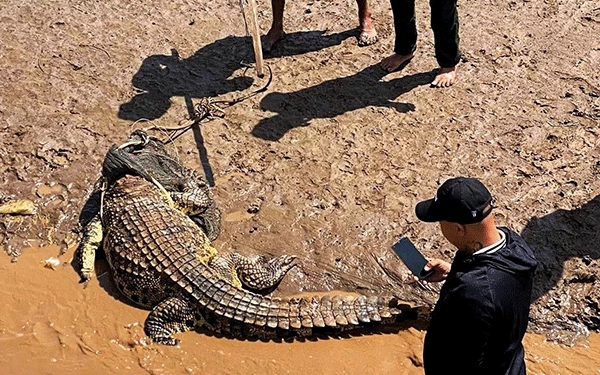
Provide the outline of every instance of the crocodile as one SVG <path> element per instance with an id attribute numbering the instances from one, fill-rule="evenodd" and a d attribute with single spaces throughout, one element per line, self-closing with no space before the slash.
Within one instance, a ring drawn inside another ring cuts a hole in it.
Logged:
<path id="1" fill-rule="evenodd" d="M 103 165 L 103 177 L 98 180 L 84 211 L 81 222 L 85 228 L 83 241 L 75 254 L 74 261 L 76 267 L 79 271 L 83 282 L 89 281 L 93 269 L 94 259 L 93 253 L 99 245 L 101 234 L 101 201 L 105 188 L 128 173 L 143 177 L 154 184 L 172 200 L 175 207 L 188 216 L 203 230 L 209 240 L 214 240 L 220 232 L 220 213 L 204 179 L 193 170 L 184 166 L 175 153 L 170 151 L 165 144 L 142 130 L 136 130 L 130 136 L 128 140 L 111 153 L 114 157 L 118 152 L 119 158 L 107 157 Z M 293 265 L 294 256 L 285 255 L 268 260 L 265 256 L 246 257 L 236 253 L 219 254 L 210 258 L 210 266 L 232 281 L 237 286 L 244 286 L 250 290 L 265 293 L 274 289 L 285 274 Z M 216 250 L 212 248 L 211 253 L 215 254 Z"/>
<path id="2" fill-rule="evenodd" d="M 191 183 L 173 184 L 147 167 L 156 165 L 151 152 L 145 160 L 129 150 L 127 141 L 122 147 L 112 146 L 108 152 L 103 164 L 102 200 L 96 216 L 86 224 L 75 256 L 82 281 L 87 282 L 92 277 L 95 252 L 102 246 L 107 258 L 115 284 L 122 294 L 135 303 L 151 310 L 144 323 L 144 332 L 153 342 L 175 346 L 180 342 L 174 335 L 200 326 L 223 335 L 244 338 L 274 339 L 291 338 L 323 334 L 330 335 L 353 329 L 376 330 L 382 325 L 416 318 L 417 309 L 393 296 L 342 295 L 305 297 L 276 297 L 256 292 L 273 287 L 292 266 L 293 257 L 287 256 L 267 260 L 262 257 L 248 258 L 235 253 L 225 258 L 218 254 L 202 226 L 191 218 L 201 215 L 209 205 L 206 190 Z M 169 169 L 164 167 L 157 168 L 163 172 Z"/>
<path id="3" fill-rule="evenodd" d="M 205 180 L 194 170 L 185 166 L 178 157 L 176 153 L 172 151 L 161 141 L 154 137 L 149 136 L 146 131 L 139 129 L 132 132 L 127 141 L 118 147 L 126 152 L 135 161 L 128 164 L 128 170 L 132 169 L 134 173 L 144 176 L 148 181 L 153 181 L 171 194 L 184 193 L 191 196 L 193 204 L 187 204 L 184 200 L 178 207 L 184 212 L 203 229 L 211 241 L 216 239 L 220 232 L 220 212 Z M 116 179 L 125 174 L 127 170 L 112 169 L 111 179 Z M 195 207 L 198 212 L 186 212 Z"/>

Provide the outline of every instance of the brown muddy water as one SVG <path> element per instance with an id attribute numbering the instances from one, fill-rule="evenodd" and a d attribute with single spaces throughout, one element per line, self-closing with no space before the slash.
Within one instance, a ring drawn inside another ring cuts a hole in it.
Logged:
<path id="1" fill-rule="evenodd" d="M 243 374 L 423 374 L 422 355 L 423 327 L 406 326 L 398 332 L 367 335 L 348 338 L 336 338 L 287 342 L 268 342 L 225 339 L 191 331 L 178 336 L 182 339 L 179 348 L 145 344 L 142 324 L 148 312 L 123 302 L 112 285 L 109 273 L 99 269 L 100 276 L 85 289 L 78 282 L 78 277 L 68 263 L 71 250 L 61 257 L 62 263 L 54 269 L 45 267 L 44 260 L 57 254 L 60 248 L 53 246 L 30 248 L 13 264 L 8 257 L 0 257 L 0 283 L 5 287 L 1 289 L 0 322 L 0 374 L 28 374 Z M 545 341 L 543 336 L 528 333 L 525 340 L 527 365 L 529 374 L 600 374 L 600 335 L 594 334 L 570 348 Z"/>

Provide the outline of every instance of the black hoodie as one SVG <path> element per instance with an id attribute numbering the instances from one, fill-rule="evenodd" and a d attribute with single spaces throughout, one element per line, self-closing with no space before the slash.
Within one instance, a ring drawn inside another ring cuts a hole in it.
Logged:
<path id="1" fill-rule="evenodd" d="M 432 313 L 424 344 L 424 366 L 426 375 L 450 374 L 475 375 L 526 375 L 522 339 L 527 327 L 531 297 L 533 276 L 537 263 L 533 253 L 522 237 L 507 228 L 499 228 L 506 236 L 506 245 L 495 252 L 475 255 L 466 255 L 462 252 L 457 252 L 450 271 L 440 293 L 440 297 Z"/>

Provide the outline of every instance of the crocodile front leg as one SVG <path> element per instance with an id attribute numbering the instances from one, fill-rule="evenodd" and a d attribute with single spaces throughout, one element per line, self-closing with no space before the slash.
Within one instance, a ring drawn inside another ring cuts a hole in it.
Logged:
<path id="1" fill-rule="evenodd" d="M 210 240 L 213 241 L 219 236 L 220 232 L 220 224 L 221 214 L 216 205 L 214 205 L 206 209 L 202 214 L 195 215 L 190 217 L 205 233 Z"/>
<path id="2" fill-rule="evenodd" d="M 94 270 L 95 255 L 103 240 L 103 229 L 100 215 L 98 212 L 88 223 L 84 228 L 83 233 L 82 240 L 79 244 L 73 256 L 73 264 L 80 277 L 80 282 L 88 283 L 91 278 Z"/>
<path id="3" fill-rule="evenodd" d="M 200 189 L 193 189 L 195 190 L 184 192 L 170 192 L 171 197 L 174 203 L 175 203 L 175 207 L 183 213 L 188 216 L 192 216 L 203 213 L 212 203 L 212 202 L 206 193 Z"/>
<path id="4" fill-rule="evenodd" d="M 291 268 L 296 265 L 292 263 L 296 257 L 288 255 L 284 255 L 267 260 L 265 256 L 257 256 L 247 257 L 233 252 L 229 257 L 235 269 L 237 274 L 243 285 L 252 290 L 259 291 L 267 291 L 274 288 Z"/>
<path id="5" fill-rule="evenodd" d="M 182 192 L 171 192 L 170 195 L 174 203 L 176 208 L 189 217 L 200 226 L 211 241 L 216 239 L 220 232 L 220 213 L 213 200 L 205 190 L 197 188 L 190 191 Z"/>
<path id="6" fill-rule="evenodd" d="M 173 334 L 188 331 L 194 328 L 200 320 L 202 321 L 201 317 L 196 315 L 192 304 L 183 299 L 175 297 L 171 297 L 164 300 L 154 307 L 146 319 L 144 325 L 144 331 L 147 336 L 157 343 L 174 346 L 179 344 L 180 340 L 173 337 Z"/>

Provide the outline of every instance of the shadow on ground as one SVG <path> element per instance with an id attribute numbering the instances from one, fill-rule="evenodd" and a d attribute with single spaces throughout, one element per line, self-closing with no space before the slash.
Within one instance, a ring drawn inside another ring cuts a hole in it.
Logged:
<path id="1" fill-rule="evenodd" d="M 118 114 L 120 118 L 133 121 L 144 119 L 152 120 L 162 117 L 170 107 L 170 99 L 175 96 L 190 98 L 199 98 L 212 97 L 236 91 L 248 89 L 253 83 L 253 78 L 245 76 L 231 77 L 233 73 L 244 66 L 243 62 L 250 63 L 254 61 L 251 37 L 230 36 L 216 41 L 202 48 L 189 58 L 181 59 L 177 51 L 173 49 L 171 55 L 153 55 L 145 58 L 138 72 L 132 77 L 132 86 L 140 92 L 128 102 L 121 105 Z M 272 53 L 265 56 L 265 59 L 304 54 L 341 44 L 344 40 L 356 35 L 355 29 L 342 32 L 324 35 L 324 31 L 314 31 L 291 33 L 286 36 L 286 41 Z"/>
<path id="2" fill-rule="evenodd" d="M 351 76 L 333 79 L 312 87 L 302 89 L 296 92 L 284 93 L 275 92 L 267 94 L 260 103 L 262 109 L 277 113 L 275 116 L 261 120 L 251 132 L 254 136 L 267 140 L 275 141 L 280 139 L 290 130 L 296 127 L 309 125 L 311 119 L 324 118 L 332 118 L 341 114 L 369 106 L 390 107 L 401 113 L 415 111 L 415 106 L 410 103 L 393 102 L 393 100 L 419 86 L 429 84 L 434 76 L 434 71 L 406 76 L 390 81 L 380 81 L 387 73 L 378 64 L 374 64 Z"/>
<path id="3" fill-rule="evenodd" d="M 541 218 L 533 217 L 523 230 L 522 235 L 532 248 L 539 262 L 534 283 L 534 305 L 531 316 L 534 323 L 559 329 L 571 330 L 583 324 L 589 330 L 600 330 L 600 196 L 598 196 L 581 207 L 571 210 L 558 210 Z"/>
<path id="4" fill-rule="evenodd" d="M 400 332 L 412 328 L 424 331 L 427 327 L 427 322 L 414 316 L 407 316 L 406 320 L 393 323 L 386 323 L 382 324 L 375 322 L 364 324 L 360 326 L 346 326 L 345 329 L 323 327 L 323 328 L 314 327 L 309 329 L 303 328 L 299 336 L 293 336 L 300 333 L 295 331 L 288 331 L 277 329 L 276 332 L 280 337 L 271 338 L 259 337 L 246 337 L 242 331 L 238 331 L 233 334 L 223 334 L 212 331 L 202 327 L 197 327 L 195 331 L 207 336 L 231 340 L 255 342 L 269 342 L 271 341 L 280 343 L 309 342 L 314 342 L 322 340 L 342 340 L 357 337 L 380 335 L 396 335 Z"/>
<path id="5" fill-rule="evenodd" d="M 171 55 L 153 55 L 144 60 L 139 70 L 132 78 L 132 85 L 140 92 L 128 102 L 120 106 L 118 116 L 123 119 L 134 121 L 142 119 L 154 120 L 164 115 L 171 105 L 171 97 L 185 97 L 189 107 L 192 99 L 211 97 L 249 89 L 255 81 L 251 76 L 231 76 L 244 66 L 244 61 L 252 62 L 254 58 L 250 37 L 231 36 L 214 42 L 202 48 L 186 59 L 181 59 L 177 51 L 173 49 Z M 251 132 L 256 137 L 273 141 L 281 138 L 292 128 L 309 125 L 310 120 L 318 118 L 331 118 L 344 113 L 369 106 L 391 107 L 403 113 L 415 110 L 413 104 L 393 102 L 396 98 L 418 86 L 430 83 L 435 72 L 420 73 L 385 82 L 380 80 L 387 74 L 377 64 L 368 67 L 354 75 L 335 79 L 291 93 L 268 93 L 261 102 L 261 108 L 278 114 L 260 121 Z M 298 32 L 287 35 L 286 40 L 271 53 L 265 59 L 305 54 L 341 44 L 345 39 L 355 36 L 356 30 L 349 30 L 344 32 L 325 35 L 323 31 Z"/>

